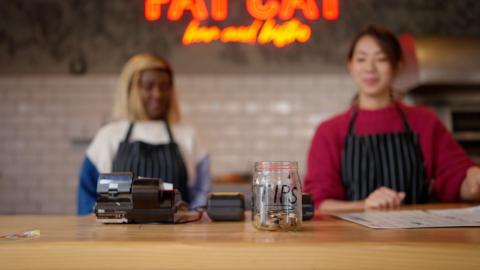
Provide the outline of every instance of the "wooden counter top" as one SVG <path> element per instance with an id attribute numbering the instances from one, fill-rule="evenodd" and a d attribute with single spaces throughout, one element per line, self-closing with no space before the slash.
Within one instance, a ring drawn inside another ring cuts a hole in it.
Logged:
<path id="1" fill-rule="evenodd" d="M 480 269 L 480 228 L 411 229 L 403 230 L 378 230 L 372 229 L 324 215 L 317 215 L 313 221 L 305 222 L 300 232 L 265 232 L 254 229 L 249 219 L 245 222 L 212 222 L 206 217 L 195 223 L 175 225 L 134 225 L 106 225 L 97 223 L 94 216 L 81 217 L 69 216 L 0 216 L 0 234 L 37 229 L 42 233 L 38 238 L 17 240 L 0 239 L 0 269 L 200 269 L 366 269 Z M 442 207 L 451 207 L 454 205 L 443 205 Z"/>

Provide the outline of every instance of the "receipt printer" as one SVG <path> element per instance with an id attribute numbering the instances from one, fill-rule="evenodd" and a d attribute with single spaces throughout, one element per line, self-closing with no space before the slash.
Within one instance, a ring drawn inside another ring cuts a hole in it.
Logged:
<path id="1" fill-rule="evenodd" d="M 104 223 L 149 223 L 153 222 L 166 223 L 175 223 L 175 215 L 182 202 L 180 193 L 169 183 L 165 183 L 160 179 L 156 178 L 134 177 L 132 173 L 110 173 L 110 174 L 100 174 L 97 186 L 97 199 L 94 209 L 98 221 Z"/>

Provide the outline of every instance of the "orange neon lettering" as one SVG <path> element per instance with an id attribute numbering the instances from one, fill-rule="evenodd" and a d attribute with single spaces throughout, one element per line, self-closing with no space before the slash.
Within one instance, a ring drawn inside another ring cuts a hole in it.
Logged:
<path id="1" fill-rule="evenodd" d="M 298 19 L 294 19 L 284 23 L 281 25 L 276 25 L 275 20 L 267 20 L 262 28 L 258 37 L 258 43 L 263 45 L 272 42 L 275 47 L 281 48 L 292 43 L 297 41 L 303 43 L 309 40 L 311 36 L 311 29 L 308 25 L 301 23 Z"/>
<path id="2" fill-rule="evenodd" d="M 226 0 L 212 0 L 211 5 L 211 15 L 213 19 L 217 21 L 221 21 L 226 19 L 228 15 L 228 1 Z"/>
<path id="3" fill-rule="evenodd" d="M 161 15 L 161 5 L 167 3 L 171 0 L 145 0 L 144 5 L 144 15 L 147 21 L 154 21 L 160 19 Z"/>
<path id="4" fill-rule="evenodd" d="M 218 26 L 205 27 L 200 25 L 199 21 L 193 20 L 188 26 L 184 34 L 182 42 L 185 46 L 195 43 L 210 43 L 218 40 L 222 42 L 236 42 L 253 44 L 257 42 L 262 45 L 270 43 L 279 48 L 281 48 L 295 42 L 299 42 L 303 43 L 309 40 L 311 36 L 311 29 L 309 25 L 304 24 L 297 19 L 293 19 L 282 24 L 278 25 L 273 18 L 264 22 L 256 19 L 250 26 L 233 26 L 227 27 L 222 30 Z"/>
<path id="5" fill-rule="evenodd" d="M 183 36 L 182 42 L 185 46 L 194 43 L 211 43 L 211 42 L 219 39 L 220 35 L 220 30 L 217 26 L 207 27 L 201 27 L 199 21 L 192 20 L 187 27 Z"/>
<path id="6" fill-rule="evenodd" d="M 236 27 L 232 26 L 225 28 L 222 32 L 220 40 L 223 42 L 237 42 L 253 44 L 256 42 L 257 35 L 259 30 L 262 25 L 262 21 L 256 20 L 249 26 L 242 26 Z"/>
<path id="7" fill-rule="evenodd" d="M 305 18 L 310 20 L 314 20 L 318 19 L 320 15 L 318 6 L 317 5 L 316 0 L 289 0 L 287 1 L 282 1 L 282 3 L 279 14 L 279 18 L 283 20 L 287 20 L 291 19 L 294 15 L 296 9 L 301 9 Z"/>
<path id="8" fill-rule="evenodd" d="M 275 1 L 269 0 L 266 1 L 266 3 L 263 3 L 263 0 L 246 0 L 246 7 L 250 15 L 256 19 L 261 20 L 266 20 L 271 19 L 276 16 L 279 10 L 279 3 Z"/>
<path id="9" fill-rule="evenodd" d="M 168 19 L 174 21 L 178 20 L 182 17 L 184 12 L 186 9 L 190 10 L 194 19 L 199 21 L 204 20 L 208 18 L 208 11 L 204 0 L 173 0 L 168 10 Z"/>
<path id="10" fill-rule="evenodd" d="M 323 17 L 327 20 L 334 20 L 338 19 L 339 15 L 339 0 L 323 0 L 322 3 L 322 8 L 323 12 L 322 13 Z"/>

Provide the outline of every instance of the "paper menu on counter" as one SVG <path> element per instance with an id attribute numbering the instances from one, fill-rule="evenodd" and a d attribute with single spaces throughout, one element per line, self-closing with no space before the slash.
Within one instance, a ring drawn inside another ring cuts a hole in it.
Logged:
<path id="1" fill-rule="evenodd" d="M 431 228 L 454 227 L 480 227 L 480 206 L 475 207 L 451 209 L 433 210 L 411 210 L 389 211 L 372 211 L 338 214 L 335 215 L 336 217 L 372 228 L 379 229 L 395 229 L 418 228 Z"/>

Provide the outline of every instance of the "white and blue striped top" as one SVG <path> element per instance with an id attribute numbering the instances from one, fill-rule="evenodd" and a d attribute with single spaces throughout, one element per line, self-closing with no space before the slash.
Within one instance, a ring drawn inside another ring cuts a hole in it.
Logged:
<path id="1" fill-rule="evenodd" d="M 96 190 L 98 177 L 100 173 L 109 173 L 112 169 L 112 164 L 118 149 L 119 145 L 125 138 L 129 126 L 129 122 L 125 120 L 110 123 L 100 129 L 88 148 L 83 162 L 81 167 L 77 201 L 77 213 L 81 216 L 92 212 L 96 197 Z M 207 151 L 199 144 L 197 135 L 192 127 L 181 124 L 171 126 L 172 132 L 176 142 L 178 145 L 187 168 L 188 176 L 188 186 L 190 190 L 191 202 L 190 207 L 194 208 L 206 205 L 207 194 L 210 190 L 211 186 L 210 163 Z M 162 121 L 137 121 L 130 137 L 130 141 L 140 141 L 151 144 L 164 144 L 169 142 L 169 138 L 165 123 Z"/>

